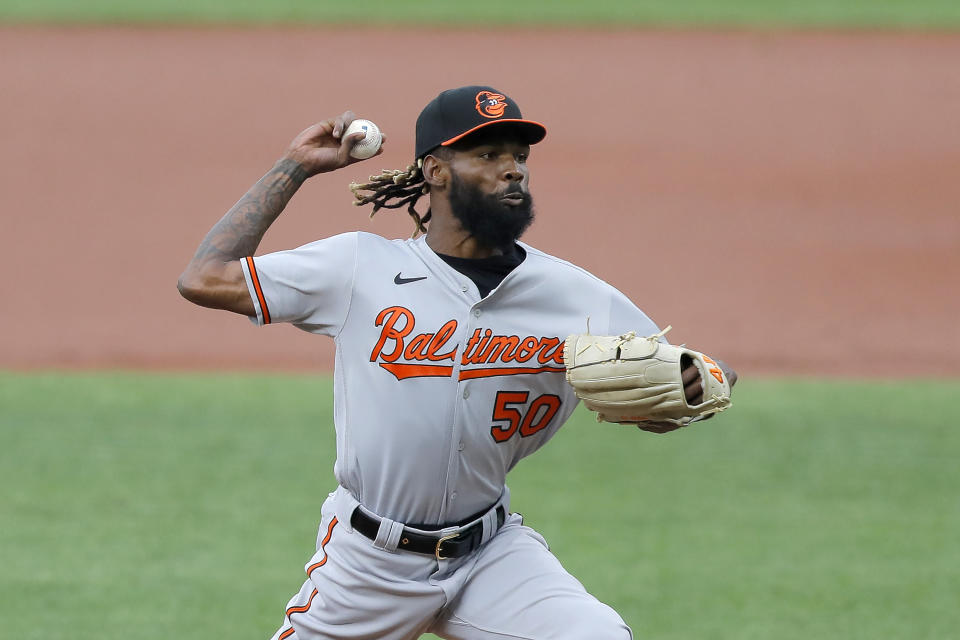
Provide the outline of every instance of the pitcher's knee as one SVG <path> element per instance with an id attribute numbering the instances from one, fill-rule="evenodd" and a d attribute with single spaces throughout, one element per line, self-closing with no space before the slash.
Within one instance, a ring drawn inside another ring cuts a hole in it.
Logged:
<path id="1" fill-rule="evenodd" d="M 607 608 L 604 610 L 592 611 L 590 615 L 579 616 L 574 620 L 568 620 L 565 624 L 561 622 L 558 626 L 557 635 L 552 638 L 558 640 L 633 640 L 632 632 L 618 614 L 611 609 Z"/>

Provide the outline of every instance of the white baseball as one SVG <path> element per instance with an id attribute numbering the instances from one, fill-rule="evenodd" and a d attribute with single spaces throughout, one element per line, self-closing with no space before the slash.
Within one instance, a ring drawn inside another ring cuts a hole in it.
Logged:
<path id="1" fill-rule="evenodd" d="M 355 119 L 348 127 L 343 134 L 344 138 L 354 133 L 365 132 L 365 137 L 357 142 L 351 149 L 350 154 L 353 158 L 360 159 L 366 159 L 372 157 L 381 146 L 382 138 L 380 131 L 377 125 L 371 121 L 363 119 Z"/>

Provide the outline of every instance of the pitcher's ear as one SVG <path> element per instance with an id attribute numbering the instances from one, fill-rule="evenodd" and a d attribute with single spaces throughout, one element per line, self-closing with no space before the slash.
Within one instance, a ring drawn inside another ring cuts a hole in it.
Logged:
<path id="1" fill-rule="evenodd" d="M 423 158 L 421 170 L 425 181 L 432 188 L 439 189 L 443 189 L 449 181 L 450 171 L 449 164 L 443 160 L 433 155 L 429 154 Z"/>

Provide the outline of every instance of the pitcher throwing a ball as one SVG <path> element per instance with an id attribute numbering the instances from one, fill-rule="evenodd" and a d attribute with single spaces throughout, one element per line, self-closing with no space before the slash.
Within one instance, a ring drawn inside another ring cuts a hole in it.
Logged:
<path id="1" fill-rule="evenodd" d="M 334 420 L 337 438 L 336 487 L 323 504 L 315 555 L 307 561 L 304 587 L 290 601 L 275 639 L 415 639 L 427 632 L 454 639 L 627 639 L 632 633 L 617 613 L 591 596 L 549 551 L 546 541 L 511 511 L 505 476 L 520 460 L 543 446 L 567 420 L 581 396 L 604 418 L 662 434 L 727 408 L 734 373 L 722 363 L 688 350 L 669 351 L 658 327 L 621 292 L 583 270 L 517 241 L 533 219 L 528 162 L 531 147 L 545 138 L 545 126 L 524 118 L 513 99 L 490 86 L 468 86 L 442 92 L 423 109 L 417 121 L 415 157 L 407 169 L 383 172 L 353 187 L 357 204 L 374 210 L 402 208 L 414 219 L 415 239 L 389 240 L 362 231 L 337 235 L 290 250 L 253 257 L 261 238 L 305 179 L 359 162 L 350 152 L 365 133 L 344 134 L 355 118 L 351 111 L 309 127 L 294 139 L 285 155 L 209 232 L 178 282 L 181 293 L 193 303 L 247 315 L 258 324 L 291 323 L 307 332 L 333 337 L 336 344 Z M 646 387 L 673 389 L 663 401 L 632 402 L 648 394 Z M 623 389 L 623 366 L 637 383 Z"/>

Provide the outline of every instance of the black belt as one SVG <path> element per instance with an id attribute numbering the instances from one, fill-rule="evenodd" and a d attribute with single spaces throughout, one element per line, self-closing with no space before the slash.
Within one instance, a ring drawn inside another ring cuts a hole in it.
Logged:
<path id="1" fill-rule="evenodd" d="M 465 556 L 478 548 L 481 544 L 483 536 L 483 521 L 478 521 L 474 524 L 453 534 L 445 535 L 440 530 L 433 534 L 418 532 L 405 527 L 402 532 L 397 548 L 402 550 L 434 556 L 439 560 L 449 558 L 457 558 Z M 353 528 L 371 540 L 376 540 L 380 527 L 380 519 L 366 513 L 358 506 L 353 512 L 350 521 Z M 505 508 L 499 504 L 496 508 L 497 527 L 501 527 L 505 519 Z"/>

